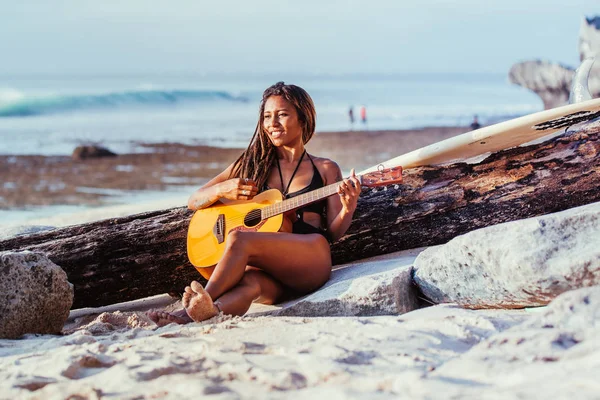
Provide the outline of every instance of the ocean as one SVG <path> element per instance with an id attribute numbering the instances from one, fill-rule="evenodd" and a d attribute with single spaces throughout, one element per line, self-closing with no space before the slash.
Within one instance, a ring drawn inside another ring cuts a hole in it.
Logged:
<path id="1" fill-rule="evenodd" d="M 335 76 L 291 76 L 284 74 L 280 76 L 184 75 L 108 76 L 0 76 L 0 155 L 70 155 L 75 147 L 82 144 L 99 144 L 117 153 L 149 151 L 139 143 L 175 142 L 226 147 L 245 147 L 254 132 L 258 115 L 258 106 L 264 89 L 279 80 L 299 85 L 310 93 L 317 108 L 317 132 L 327 131 L 401 129 L 434 126 L 468 126 L 476 114 L 484 125 L 542 110 L 542 103 L 538 97 L 524 89 L 508 83 L 505 75 L 472 75 L 468 74 L 438 75 L 413 74 L 388 76 L 355 75 Z M 50 216 L 91 212 L 87 206 L 53 206 L 0 209 L 0 225 L 31 224 Z M 165 200 L 167 196 L 178 196 L 175 203 L 182 205 L 193 188 L 175 187 L 167 192 L 121 192 L 111 197 L 113 205 Z M 367 109 L 367 124 L 362 124 L 358 118 L 360 105 Z M 351 126 L 348 113 L 352 106 L 356 120 Z M 2 184 L 11 185 L 10 177 L 1 177 Z"/>
<path id="2" fill-rule="evenodd" d="M 430 126 L 468 126 L 476 113 L 483 125 L 542 110 L 542 104 L 537 96 L 522 88 L 508 83 L 505 75 L 434 75 L 414 74 L 387 76 L 353 75 L 339 76 L 287 76 L 268 76 L 168 75 L 136 76 L 0 76 L 0 154 L 68 155 L 80 144 L 100 144 L 118 153 L 144 151 L 137 145 L 141 142 L 175 142 L 226 147 L 245 147 L 253 133 L 258 115 L 258 106 L 263 89 L 279 80 L 302 86 L 312 95 L 317 111 L 317 131 L 321 132 L 353 129 L 400 129 Z M 367 125 L 357 121 L 351 126 L 347 111 L 353 106 L 355 118 L 359 117 L 359 107 L 365 105 L 367 112 Z"/>

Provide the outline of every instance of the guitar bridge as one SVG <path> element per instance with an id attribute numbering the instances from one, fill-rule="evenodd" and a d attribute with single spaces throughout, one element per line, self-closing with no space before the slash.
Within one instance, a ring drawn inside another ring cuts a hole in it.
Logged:
<path id="1" fill-rule="evenodd" d="M 217 239 L 219 244 L 223 243 L 224 241 L 225 225 L 225 218 L 224 214 L 220 214 L 217 219 L 214 226 L 213 227 L 213 233 Z"/>

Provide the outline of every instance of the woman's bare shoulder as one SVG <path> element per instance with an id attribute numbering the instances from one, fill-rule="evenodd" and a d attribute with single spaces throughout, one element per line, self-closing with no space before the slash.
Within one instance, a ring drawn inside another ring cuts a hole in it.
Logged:
<path id="1" fill-rule="evenodd" d="M 334 161 L 330 159 L 324 157 L 312 156 L 312 159 L 315 164 L 323 177 L 326 181 L 326 183 L 332 183 L 342 179 L 341 170 L 338 164 Z"/>

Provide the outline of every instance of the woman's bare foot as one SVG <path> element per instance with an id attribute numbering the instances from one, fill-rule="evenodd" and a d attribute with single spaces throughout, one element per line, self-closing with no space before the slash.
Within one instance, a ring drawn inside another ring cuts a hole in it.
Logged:
<path id="1" fill-rule="evenodd" d="M 196 281 L 192 281 L 190 285 L 186 287 L 182 299 L 182 303 L 189 317 L 196 322 L 204 321 L 220 313 L 219 310 L 215 305 L 209 294 L 204 289 L 200 283 Z"/>
<path id="2" fill-rule="evenodd" d="M 188 315 L 185 309 L 182 309 L 171 313 L 163 311 L 156 311 L 154 310 L 147 313 L 148 317 L 160 327 L 167 325 L 171 323 L 182 324 L 186 324 L 194 321 L 188 316 Z"/>

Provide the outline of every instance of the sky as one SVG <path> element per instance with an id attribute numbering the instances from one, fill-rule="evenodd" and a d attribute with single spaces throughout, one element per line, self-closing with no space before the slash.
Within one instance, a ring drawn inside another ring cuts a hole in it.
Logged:
<path id="1" fill-rule="evenodd" d="M 487 73 L 506 73 L 515 62 L 536 59 L 544 59 L 575 67 L 579 63 L 578 34 L 583 17 L 600 15 L 600 2 L 596 0 L 372 0 L 365 1 L 317 0 L 168 0 L 0 0 L 0 75 L 53 74 L 138 74 L 142 73 L 267 74 L 277 72 L 319 74 Z"/>

